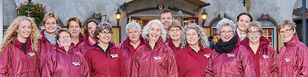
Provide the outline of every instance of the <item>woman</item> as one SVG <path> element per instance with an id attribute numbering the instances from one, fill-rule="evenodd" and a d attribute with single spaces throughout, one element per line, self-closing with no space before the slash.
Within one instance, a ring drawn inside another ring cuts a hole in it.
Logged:
<path id="1" fill-rule="evenodd" d="M 88 67 L 86 62 L 83 57 L 83 55 L 78 52 L 78 49 L 75 49 L 73 44 L 71 42 L 71 35 L 68 29 L 60 29 L 57 34 L 56 36 L 57 40 L 57 49 L 53 50 L 46 58 L 44 61 L 42 69 L 42 77 L 90 77 L 90 75 Z"/>
<path id="2" fill-rule="evenodd" d="M 79 46 L 78 48 L 80 48 L 81 53 L 84 55 L 88 49 L 92 47 L 97 40 L 95 36 L 94 35 L 94 30 L 95 32 L 97 25 L 100 23 L 95 19 L 91 19 L 87 20 L 85 24 L 84 29 L 85 36 L 83 40 L 84 40 Z"/>
<path id="3" fill-rule="evenodd" d="M 239 14 L 237 17 L 237 23 L 236 36 L 237 34 L 240 39 L 240 41 L 244 40 L 246 38 L 247 28 L 248 24 L 253 21 L 253 20 L 252 16 L 248 13 L 242 12 L 244 13 Z"/>
<path id="4" fill-rule="evenodd" d="M 54 13 L 46 13 L 42 23 L 43 24 L 45 29 L 44 28 L 41 32 L 42 37 L 39 42 L 40 43 L 39 45 L 40 49 L 39 47 L 40 57 L 40 63 L 41 61 L 40 65 L 42 65 L 42 63 L 46 56 L 51 52 L 52 52 L 52 50 L 56 49 L 56 33 L 58 29 L 59 26 L 58 25 L 59 21 L 57 15 Z"/>
<path id="5" fill-rule="evenodd" d="M 278 64 L 278 77 L 308 77 L 308 59 L 307 61 L 308 55 L 308 49 L 306 45 L 304 43 L 300 42 L 296 33 L 296 24 L 291 20 L 283 20 L 277 27 L 277 31 L 278 31 L 281 37 L 284 44 L 280 49 Z"/>
<path id="6" fill-rule="evenodd" d="M 142 32 L 142 37 L 145 38 L 145 44 L 136 50 L 134 58 L 133 68 L 132 73 L 132 77 L 177 77 L 178 75 L 177 71 L 177 67 L 175 59 L 173 52 L 164 42 L 166 39 L 166 32 L 162 24 L 159 20 L 152 20 L 145 26 Z"/>
<path id="7" fill-rule="evenodd" d="M 192 24 L 185 27 L 183 32 L 182 35 L 182 41 L 184 41 L 182 44 L 182 48 L 183 48 L 176 57 L 177 61 L 176 59 L 178 65 L 179 77 L 204 77 L 207 64 L 208 61 L 210 57 L 211 50 L 209 47 L 209 43 L 207 37 L 203 28 L 198 25 L 194 24 Z"/>
<path id="8" fill-rule="evenodd" d="M 77 17 L 70 17 L 66 22 L 67 28 L 70 30 L 72 37 L 71 36 L 72 40 L 71 38 L 72 44 L 73 42 L 75 46 L 78 47 L 79 47 L 80 43 L 84 42 L 83 41 L 84 36 L 82 35 L 81 30 L 81 26 L 82 24 L 79 18 Z"/>
<path id="9" fill-rule="evenodd" d="M 88 64 L 90 71 L 90 73 L 91 77 L 126 77 L 126 70 L 123 57 L 122 56 L 121 50 L 119 48 L 115 47 L 115 44 L 111 42 L 112 32 L 113 34 L 112 27 L 109 23 L 105 22 L 99 24 L 94 33 L 94 37 L 95 35 L 97 40 L 98 39 L 97 43 L 93 44 L 95 45 L 89 49 L 84 56 Z"/>
<path id="10" fill-rule="evenodd" d="M 140 47 L 144 44 L 144 40 L 141 36 L 141 27 L 138 23 L 134 22 L 131 22 L 126 25 L 126 32 L 128 36 L 121 44 L 120 43 L 118 47 L 121 49 L 123 57 L 124 57 L 127 73 L 127 76 L 129 77 L 131 76 L 131 72 L 133 63 L 133 59 L 136 49 Z"/>
<path id="11" fill-rule="evenodd" d="M 166 44 L 173 50 L 174 54 L 178 54 L 181 49 L 181 35 L 182 27 L 180 22 L 175 20 L 176 21 L 172 21 L 168 27 L 167 29 L 168 33 L 168 34 L 171 39 L 167 39 L 167 40 Z"/>
<path id="12" fill-rule="evenodd" d="M 236 27 L 232 20 L 230 20 L 225 18 L 218 22 L 216 29 L 217 27 L 217 34 L 218 32 L 220 38 L 216 44 L 215 45 L 214 49 L 211 54 L 210 59 L 208 63 L 206 73 L 206 77 L 256 77 L 256 73 L 255 73 L 253 61 L 251 53 L 247 50 L 244 46 L 240 45 L 240 41 L 236 35 L 235 34 L 234 36 Z"/>
<path id="13" fill-rule="evenodd" d="M 276 62 L 278 57 L 277 56 L 273 47 L 270 43 L 268 39 L 262 36 L 262 31 L 263 31 L 259 22 L 250 22 L 248 26 L 247 38 L 245 38 L 242 42 L 241 40 L 241 44 L 245 46 L 251 53 L 253 58 L 254 66 L 255 64 L 255 69 L 257 77 L 274 77 L 277 75 L 277 71 L 278 71 Z"/>
<path id="14" fill-rule="evenodd" d="M 6 32 L 6 35 L 2 44 L 1 43 L 0 60 L 0 77 L 39 77 L 39 61 L 37 52 L 38 50 L 38 41 L 41 37 L 35 24 L 34 19 L 27 17 L 23 16 L 19 16 L 11 24 Z"/>

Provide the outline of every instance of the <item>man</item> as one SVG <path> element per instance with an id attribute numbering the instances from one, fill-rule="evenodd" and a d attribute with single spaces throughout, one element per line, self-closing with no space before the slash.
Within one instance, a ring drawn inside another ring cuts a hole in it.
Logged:
<path id="1" fill-rule="evenodd" d="M 161 11 L 160 16 L 160 20 L 162 23 L 165 29 L 167 29 L 169 24 L 170 24 L 173 19 L 172 15 L 172 11 L 169 9 L 165 9 Z"/>

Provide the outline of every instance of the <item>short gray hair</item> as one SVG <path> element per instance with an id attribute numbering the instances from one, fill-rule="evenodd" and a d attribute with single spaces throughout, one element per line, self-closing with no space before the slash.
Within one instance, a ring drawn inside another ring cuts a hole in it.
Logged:
<path id="1" fill-rule="evenodd" d="M 140 33 L 141 31 L 141 27 L 139 23 L 135 22 L 131 22 L 127 24 L 125 29 L 127 34 L 128 32 L 128 30 L 133 28 L 137 28 Z"/>
<path id="2" fill-rule="evenodd" d="M 235 33 L 236 26 L 234 22 L 232 20 L 225 18 L 223 18 L 223 19 L 219 21 L 216 27 L 218 35 L 219 33 L 220 35 L 220 30 L 222 26 L 229 26 L 233 28 L 233 33 Z"/>
<path id="3" fill-rule="evenodd" d="M 161 31 L 161 37 L 165 43 L 166 37 L 166 33 L 167 33 L 162 24 L 159 20 L 155 19 L 156 20 L 151 20 L 143 29 L 142 33 L 142 37 L 146 40 L 149 41 L 149 38 L 148 31 L 151 25 L 151 24 L 155 23 L 159 24 Z"/>
<path id="4" fill-rule="evenodd" d="M 187 46 L 186 32 L 188 29 L 192 29 L 196 30 L 200 39 L 198 40 L 198 44 L 202 46 L 204 48 L 208 48 L 209 47 L 209 43 L 208 38 L 204 29 L 205 28 L 203 28 L 200 26 L 196 24 L 188 24 L 190 25 L 186 26 L 185 27 L 181 34 L 182 47 L 180 48 L 183 48 Z"/>

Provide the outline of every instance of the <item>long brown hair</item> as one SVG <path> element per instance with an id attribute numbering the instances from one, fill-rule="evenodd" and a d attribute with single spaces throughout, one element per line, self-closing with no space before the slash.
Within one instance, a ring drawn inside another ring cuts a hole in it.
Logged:
<path id="1" fill-rule="evenodd" d="M 10 41 L 17 39 L 17 33 L 16 31 L 18 27 L 23 20 L 28 20 L 31 24 L 31 32 L 30 36 L 31 40 L 31 49 L 34 51 L 38 51 L 38 41 L 41 37 L 41 35 L 40 35 L 37 27 L 35 23 L 33 18 L 22 16 L 20 16 L 16 18 L 11 24 L 8 28 L 8 31 L 7 29 L 6 34 L 3 40 L 3 43 L 1 45 L 1 49 L 0 54 L 8 44 L 12 42 Z"/>

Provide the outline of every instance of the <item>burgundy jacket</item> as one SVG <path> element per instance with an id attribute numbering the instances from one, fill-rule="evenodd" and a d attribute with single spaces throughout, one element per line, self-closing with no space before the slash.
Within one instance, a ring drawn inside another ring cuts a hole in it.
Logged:
<path id="1" fill-rule="evenodd" d="M 180 52 L 181 53 L 177 54 L 176 59 L 178 67 L 178 69 L 179 77 L 203 77 L 205 76 L 205 72 L 208 61 L 210 57 L 210 54 L 212 50 L 209 48 L 202 48 L 204 47 L 200 46 L 200 51 L 199 49 L 198 53 L 192 49 L 188 44 L 187 47 L 183 48 Z"/>
<path id="2" fill-rule="evenodd" d="M 45 36 L 44 31 L 46 30 L 42 30 L 41 33 L 42 37 L 39 41 L 39 54 L 40 58 L 39 56 L 40 61 L 40 65 L 42 65 L 44 61 L 46 56 L 51 52 L 56 49 L 56 45 L 52 45 L 47 39 Z"/>
<path id="3" fill-rule="evenodd" d="M 121 49 L 122 53 L 125 63 L 126 66 L 127 76 L 131 77 L 129 76 L 131 76 L 131 72 L 133 63 L 133 59 L 136 49 L 143 45 L 144 44 L 144 40 L 140 35 L 140 42 L 137 48 L 135 49 L 130 43 L 130 39 L 127 37 L 125 41 L 124 40 L 121 44 L 120 43 L 118 47 Z"/>
<path id="4" fill-rule="evenodd" d="M 256 77 L 256 73 L 255 73 L 253 61 L 252 56 L 249 50 L 248 50 L 242 45 L 240 45 L 240 40 L 239 38 L 235 48 L 228 53 L 218 53 L 214 50 L 212 51 L 209 62 L 208 63 L 206 73 L 206 77 Z"/>
<path id="5" fill-rule="evenodd" d="M 79 50 L 80 48 L 80 53 L 83 55 L 92 47 L 94 46 L 90 44 L 89 41 L 89 37 L 87 36 L 85 36 L 83 40 L 83 42 L 81 42 L 78 46 Z"/>
<path id="6" fill-rule="evenodd" d="M 152 49 L 147 41 L 145 41 L 145 44 L 138 48 L 135 53 L 133 66 L 132 71 L 132 77 L 178 77 L 178 72 L 175 58 L 173 52 L 163 41 L 161 37 L 157 41 L 154 48 Z"/>
<path id="7" fill-rule="evenodd" d="M 299 41 L 299 40 L 296 34 L 290 41 L 284 43 L 284 45 L 280 50 L 278 64 L 278 70 L 279 68 L 278 75 L 280 77 L 308 77 L 308 49 L 306 45 Z"/>
<path id="8" fill-rule="evenodd" d="M 0 77 L 38 77 L 40 76 L 39 69 L 39 61 L 38 57 L 37 52 L 32 50 L 31 47 L 31 43 L 30 39 L 27 40 L 26 45 L 26 51 L 25 53 L 22 49 L 22 43 L 20 42 L 16 39 L 17 40 L 12 40 L 12 42 L 7 45 L 1 53 L 0 56 Z"/>
<path id="9" fill-rule="evenodd" d="M 259 47 L 258 48 L 256 53 L 253 52 L 249 45 L 249 40 L 250 39 L 246 38 L 245 39 L 241 41 L 241 44 L 245 46 L 251 53 L 252 54 L 255 67 L 255 72 L 256 70 L 257 77 L 276 77 L 277 75 L 278 70 L 277 63 L 278 58 L 276 53 L 272 45 L 269 44 L 269 40 L 262 36 L 263 37 L 260 37 Z"/>
<path id="10" fill-rule="evenodd" d="M 179 47 L 175 47 L 175 46 L 170 38 L 166 40 L 169 40 L 167 41 L 166 41 L 166 45 L 170 47 L 173 51 L 173 52 L 175 55 L 179 53 L 181 49 L 181 45 L 180 43 Z"/>
<path id="11" fill-rule="evenodd" d="M 90 77 L 90 75 L 88 67 L 86 62 L 84 58 L 83 59 L 83 55 L 78 52 L 78 49 L 75 49 L 72 42 L 68 52 L 65 51 L 63 47 L 57 47 L 57 49 L 52 51 L 45 59 L 42 66 L 42 77 Z"/>
<path id="12" fill-rule="evenodd" d="M 109 45 L 107 49 L 106 50 L 107 53 L 103 52 L 101 48 L 97 47 L 97 45 L 94 45 L 94 47 L 92 47 L 86 52 L 85 56 L 84 56 L 88 64 L 90 72 L 91 77 L 126 77 L 127 74 L 125 68 L 124 60 L 120 49 L 116 47 L 115 47 L 113 43 L 109 43 Z"/>

